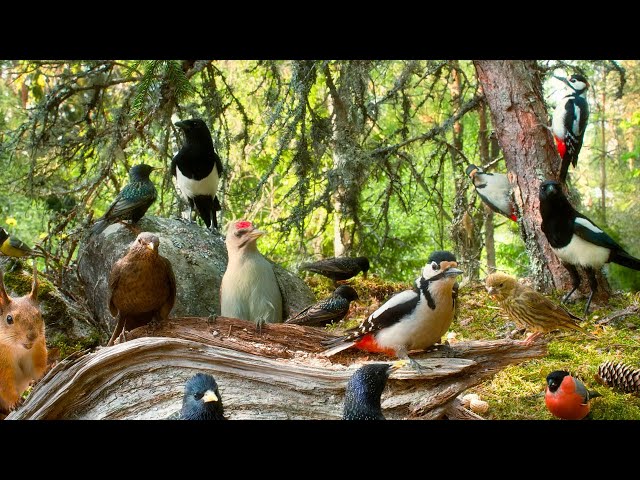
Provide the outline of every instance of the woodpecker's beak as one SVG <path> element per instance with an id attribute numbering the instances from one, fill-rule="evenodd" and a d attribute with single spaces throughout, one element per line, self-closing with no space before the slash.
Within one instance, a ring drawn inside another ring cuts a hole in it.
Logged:
<path id="1" fill-rule="evenodd" d="M 570 86 L 570 83 L 568 79 L 567 78 L 555 75 L 553 75 L 553 77 L 563 82 L 567 85 Z"/>
<path id="2" fill-rule="evenodd" d="M 445 276 L 448 277 L 454 277 L 458 275 L 462 275 L 464 272 L 461 270 L 457 268 L 450 268 L 445 272 Z"/>
<path id="3" fill-rule="evenodd" d="M 249 238 L 252 240 L 256 239 L 266 234 L 266 232 L 258 229 L 255 229 L 248 233 Z"/>
<path id="4" fill-rule="evenodd" d="M 409 363 L 407 360 L 399 360 L 390 365 L 388 370 L 390 374 L 398 370 Z"/>
<path id="5" fill-rule="evenodd" d="M 203 402 L 205 403 L 214 402 L 218 402 L 219 400 L 217 396 L 214 391 L 210 390 L 207 390 L 202 398 Z"/>
<path id="6" fill-rule="evenodd" d="M 149 250 L 154 251 L 155 248 L 153 242 L 150 242 L 145 245 Z"/>

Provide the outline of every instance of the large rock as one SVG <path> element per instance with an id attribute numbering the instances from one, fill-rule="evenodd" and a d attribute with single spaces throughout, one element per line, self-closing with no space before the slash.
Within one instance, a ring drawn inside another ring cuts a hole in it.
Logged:
<path id="1" fill-rule="evenodd" d="M 155 233 L 160 239 L 159 252 L 171 262 L 176 277 L 177 289 L 177 300 L 170 317 L 194 316 L 203 317 L 220 314 L 219 294 L 221 281 L 227 265 L 227 252 L 223 237 L 194 223 L 188 224 L 180 220 L 150 216 L 145 216 L 137 225 L 141 230 Z M 85 291 L 88 306 L 100 322 L 113 329 L 115 322 L 108 309 L 108 278 L 113 264 L 125 254 L 135 235 L 121 224 L 117 223 L 110 226 L 101 233 L 84 240 L 79 246 L 78 263 L 78 274 Z M 274 263 L 277 277 L 283 297 L 285 319 L 290 312 L 296 312 L 314 302 L 314 295 L 302 280 Z"/>

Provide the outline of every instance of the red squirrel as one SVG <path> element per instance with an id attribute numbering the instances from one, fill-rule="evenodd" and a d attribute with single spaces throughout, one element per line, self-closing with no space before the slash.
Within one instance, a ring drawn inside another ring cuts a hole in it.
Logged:
<path id="1" fill-rule="evenodd" d="M 45 340 L 45 326 L 37 300 L 37 266 L 34 260 L 32 288 L 30 294 L 20 297 L 11 297 L 7 295 L 3 281 L 3 274 L 0 270 L 0 410 L 9 411 L 15 407 L 21 395 L 33 380 L 39 380 L 45 373 L 47 366 L 47 350 Z"/>

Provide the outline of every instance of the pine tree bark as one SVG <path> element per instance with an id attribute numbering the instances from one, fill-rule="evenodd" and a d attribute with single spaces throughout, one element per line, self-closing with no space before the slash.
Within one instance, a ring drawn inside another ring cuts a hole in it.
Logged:
<path id="1" fill-rule="evenodd" d="M 547 126 L 549 122 L 542 93 L 542 77 L 535 61 L 476 60 L 474 63 L 479 81 L 484 91 L 491 113 L 491 117 L 498 141 L 503 152 L 518 209 L 521 213 L 519 222 L 521 234 L 530 258 L 530 269 L 536 288 L 547 290 L 554 287 L 565 291 L 570 288 L 571 282 L 568 273 L 550 247 L 540 227 L 541 223 L 538 194 L 540 184 L 547 179 L 558 179 L 560 163 L 551 132 Z M 582 286 L 589 288 L 586 278 Z M 608 286 L 602 285 L 606 291 Z"/>

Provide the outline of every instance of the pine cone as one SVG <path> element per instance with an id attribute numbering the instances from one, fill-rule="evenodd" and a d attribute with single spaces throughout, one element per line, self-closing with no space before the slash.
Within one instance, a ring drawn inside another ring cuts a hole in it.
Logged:
<path id="1" fill-rule="evenodd" d="M 640 393 L 640 370 L 631 368 L 623 363 L 615 363 L 608 361 L 601 364 L 598 369 L 598 373 L 594 376 L 599 383 L 621 390 L 626 393 Z"/>

